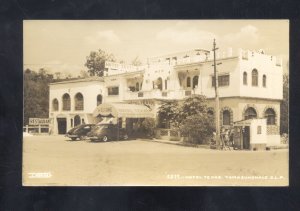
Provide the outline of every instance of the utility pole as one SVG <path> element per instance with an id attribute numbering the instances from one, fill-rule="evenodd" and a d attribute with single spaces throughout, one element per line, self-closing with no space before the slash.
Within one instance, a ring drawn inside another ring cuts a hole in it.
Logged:
<path id="1" fill-rule="evenodd" d="M 219 101 L 218 84 L 218 76 L 217 65 L 220 65 L 221 63 L 216 64 L 216 50 L 218 50 L 218 48 L 216 48 L 216 43 L 214 38 L 213 46 L 214 58 L 213 65 L 212 65 L 214 68 L 215 91 L 215 117 L 216 135 L 216 144 L 217 149 L 220 149 L 220 116 L 219 112 L 220 108 Z"/>

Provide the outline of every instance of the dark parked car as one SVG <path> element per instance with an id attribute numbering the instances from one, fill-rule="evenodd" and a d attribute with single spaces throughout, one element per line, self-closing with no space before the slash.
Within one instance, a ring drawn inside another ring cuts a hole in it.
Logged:
<path id="1" fill-rule="evenodd" d="M 121 128 L 117 125 L 111 124 L 101 124 L 97 125 L 87 134 L 88 138 L 92 141 L 100 140 L 104 142 L 106 142 L 112 140 L 124 140 L 128 139 L 128 136 L 125 129 Z"/>
<path id="2" fill-rule="evenodd" d="M 91 129 L 96 125 L 94 124 L 83 124 L 79 125 L 73 128 L 67 132 L 66 136 L 70 138 L 72 139 L 70 140 L 76 140 L 78 138 L 81 140 L 85 139 L 87 135 L 87 133 L 91 131 Z"/>

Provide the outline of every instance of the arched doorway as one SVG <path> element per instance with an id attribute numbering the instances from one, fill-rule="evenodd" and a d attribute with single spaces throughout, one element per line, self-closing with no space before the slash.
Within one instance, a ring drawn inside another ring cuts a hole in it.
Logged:
<path id="1" fill-rule="evenodd" d="M 257 117 L 257 113 L 255 109 L 251 107 L 248 107 L 245 112 L 244 114 L 244 118 L 245 120 L 250 119 L 258 118 Z"/>
<path id="2" fill-rule="evenodd" d="M 75 127 L 81 124 L 81 119 L 79 115 L 76 115 L 74 118 L 74 127 Z"/>
<path id="3" fill-rule="evenodd" d="M 191 79 L 192 78 L 188 77 L 187 77 L 186 81 L 187 79 L 186 83 L 186 87 L 191 87 Z"/>

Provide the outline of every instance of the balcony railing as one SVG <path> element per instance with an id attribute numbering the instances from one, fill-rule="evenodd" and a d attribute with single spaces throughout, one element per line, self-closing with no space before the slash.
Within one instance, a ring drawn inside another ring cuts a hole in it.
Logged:
<path id="1" fill-rule="evenodd" d="M 186 97 L 190 96 L 195 92 L 192 90 L 161 90 L 157 89 L 155 90 L 145 91 L 133 92 L 127 91 L 124 96 L 125 100 L 148 99 L 182 99 Z"/>
<path id="2" fill-rule="evenodd" d="M 185 96 L 190 96 L 192 93 L 192 91 L 190 90 L 186 90 L 185 92 Z"/>
<path id="3" fill-rule="evenodd" d="M 143 97 L 144 96 L 143 92 L 138 92 L 138 97 Z"/>
<path id="4" fill-rule="evenodd" d="M 168 92 L 162 92 L 162 97 L 167 97 L 168 96 Z"/>

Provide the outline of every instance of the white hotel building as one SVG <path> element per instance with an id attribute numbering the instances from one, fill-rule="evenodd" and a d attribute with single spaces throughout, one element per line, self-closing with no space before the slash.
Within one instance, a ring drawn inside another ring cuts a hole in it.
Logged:
<path id="1" fill-rule="evenodd" d="M 155 115 L 161 103 L 167 100 L 181 100 L 193 94 L 201 94 L 207 97 L 210 112 L 214 112 L 214 100 L 215 94 L 213 80 L 213 52 L 199 49 L 147 59 L 149 64 L 141 66 L 135 66 L 107 62 L 103 79 L 98 77 L 59 82 L 50 84 L 50 104 L 49 117 L 53 119 L 53 132 L 62 134 L 74 126 L 83 122 L 87 123 L 96 122 L 92 115 L 97 105 L 104 103 L 125 103 L 150 105 Z M 230 48 L 226 52 L 217 54 L 217 63 L 223 63 L 217 67 L 219 73 L 220 121 L 222 126 L 230 125 L 234 122 L 251 118 L 267 118 L 267 134 L 276 137 L 272 139 L 275 143 L 279 141 L 280 105 L 283 96 L 282 85 L 283 72 L 281 59 L 266 54 L 262 51 L 239 50 L 234 54 Z"/>

